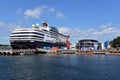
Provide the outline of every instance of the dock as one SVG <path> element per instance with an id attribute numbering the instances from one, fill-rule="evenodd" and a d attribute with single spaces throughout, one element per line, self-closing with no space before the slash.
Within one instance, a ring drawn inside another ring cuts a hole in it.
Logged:
<path id="1" fill-rule="evenodd" d="M 12 50 L 0 50 L 0 55 L 12 55 Z"/>
<path id="2" fill-rule="evenodd" d="M 105 55 L 106 54 L 110 54 L 114 55 L 119 54 L 120 56 L 120 50 L 113 50 L 115 51 L 111 50 L 101 50 L 95 51 L 91 50 L 87 51 L 77 50 L 52 50 L 38 49 L 24 49 L 14 50 L 10 49 L 12 50 L 0 50 L 0 55 L 24 55 L 28 54 L 26 55 L 35 54 L 78 54 L 76 55 L 83 54 L 101 54 Z"/>
<path id="3" fill-rule="evenodd" d="M 17 50 L 19 49 L 14 50 L 10 49 L 12 50 L 0 50 L 0 55 L 20 55 L 29 54 L 33 54 L 37 51 L 34 49 L 21 49 Z"/>
<path id="4" fill-rule="evenodd" d="M 99 51 L 95 51 L 91 54 L 108 54 L 110 52 Z"/>

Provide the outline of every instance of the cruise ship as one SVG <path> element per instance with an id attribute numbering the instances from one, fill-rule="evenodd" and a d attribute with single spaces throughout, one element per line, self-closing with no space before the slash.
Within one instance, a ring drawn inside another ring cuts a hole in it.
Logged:
<path id="1" fill-rule="evenodd" d="M 60 48 L 61 48 L 65 47 L 69 49 L 70 47 L 70 43 L 69 39 L 70 37 L 69 35 L 65 35 L 59 32 L 57 28 L 55 27 L 51 27 L 49 26 L 47 21 L 43 21 L 42 25 L 41 27 L 38 23 L 34 25 L 33 23 L 32 28 L 20 28 L 16 29 L 13 31 L 12 32 L 10 36 L 10 42 L 12 49 L 35 49 L 39 48 L 43 49 L 47 47 L 47 48 L 51 48 L 51 49 L 55 47 Z"/>

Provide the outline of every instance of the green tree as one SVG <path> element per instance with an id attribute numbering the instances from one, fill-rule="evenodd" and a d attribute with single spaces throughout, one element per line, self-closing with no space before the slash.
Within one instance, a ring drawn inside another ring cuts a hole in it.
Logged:
<path id="1" fill-rule="evenodd" d="M 120 47 L 120 36 L 118 36 L 118 37 L 114 39 L 111 41 L 110 42 L 111 47 L 115 48 Z"/>

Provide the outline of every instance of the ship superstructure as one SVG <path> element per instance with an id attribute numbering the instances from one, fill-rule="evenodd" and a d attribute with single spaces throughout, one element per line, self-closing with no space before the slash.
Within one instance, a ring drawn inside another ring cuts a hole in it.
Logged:
<path id="1" fill-rule="evenodd" d="M 48 23 L 46 22 L 48 21 L 44 21 L 42 25 L 43 26 L 39 26 L 39 24 L 34 25 L 33 23 L 32 28 L 22 28 L 16 29 L 11 33 L 10 38 L 10 42 L 13 50 L 14 49 L 34 49 L 38 48 L 51 47 L 49 48 L 56 47 L 60 48 L 63 47 L 68 47 L 68 43 L 67 45 L 69 38 L 69 37 L 70 36 L 59 33 L 58 29 L 55 27 L 49 27 Z"/>

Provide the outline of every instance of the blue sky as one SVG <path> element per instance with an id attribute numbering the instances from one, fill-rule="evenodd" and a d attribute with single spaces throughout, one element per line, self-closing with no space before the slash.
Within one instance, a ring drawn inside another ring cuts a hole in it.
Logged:
<path id="1" fill-rule="evenodd" d="M 20 27 L 31 27 L 32 24 L 39 23 L 41 24 L 43 20 L 47 20 L 50 26 L 54 26 L 58 28 L 61 33 L 67 34 L 71 34 L 71 41 L 73 44 L 79 40 L 81 39 L 90 38 L 95 39 L 101 41 L 111 40 L 116 37 L 119 36 L 120 36 L 120 4 L 120 0 L 0 0 L 0 44 L 9 44 L 9 36 L 13 29 Z"/>

